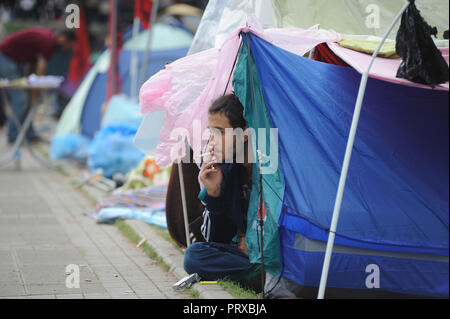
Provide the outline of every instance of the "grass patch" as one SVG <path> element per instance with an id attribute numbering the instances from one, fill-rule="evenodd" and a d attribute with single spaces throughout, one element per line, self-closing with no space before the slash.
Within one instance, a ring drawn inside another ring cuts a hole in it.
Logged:
<path id="1" fill-rule="evenodd" d="M 173 245 L 180 253 L 184 254 L 185 250 L 185 249 L 182 248 L 173 240 L 168 231 L 164 230 L 159 227 L 155 225 L 148 224 L 148 226 L 152 228 L 153 232 L 154 231 L 161 237 L 165 240 Z"/>
<path id="2" fill-rule="evenodd" d="M 137 233 L 136 233 L 132 227 L 131 227 L 123 220 L 117 219 L 119 220 L 116 220 L 115 224 L 124 235 L 135 244 L 138 244 L 141 239 Z M 157 262 L 165 271 L 169 271 L 170 267 L 169 265 L 165 263 L 163 259 L 158 255 L 149 244 L 145 242 L 139 247 L 142 248 L 147 255 L 153 260 Z"/>
<path id="3" fill-rule="evenodd" d="M 135 232 L 133 228 L 131 227 L 123 220 L 119 219 L 115 221 L 115 226 L 117 226 L 122 233 L 131 241 L 137 245 L 141 239 L 139 235 Z M 165 271 L 169 272 L 170 266 L 164 262 L 164 260 L 155 252 L 151 246 L 144 242 L 140 247 L 152 260 L 156 261 L 161 268 Z M 188 287 L 185 291 L 193 298 L 198 299 L 200 296 L 197 290 Z"/>
<path id="4" fill-rule="evenodd" d="M 65 170 L 60 167 L 57 167 L 57 171 L 62 175 L 65 177 L 68 177 L 66 178 L 70 177 L 70 174 L 65 171 Z"/>
<path id="5" fill-rule="evenodd" d="M 234 297 L 238 299 L 259 299 L 261 295 L 251 289 L 247 289 L 238 284 L 238 283 L 226 280 L 220 280 L 219 279 L 218 284 Z"/>
<path id="6" fill-rule="evenodd" d="M 50 160 L 49 154 L 47 150 L 41 145 L 38 143 L 31 146 L 34 150 L 38 151 L 45 159 Z"/>
<path id="7" fill-rule="evenodd" d="M 195 299 L 199 299 L 200 297 L 200 295 L 198 291 L 194 289 L 190 288 L 187 288 L 186 290 L 190 295 L 191 297 Z"/>
<path id="8" fill-rule="evenodd" d="M 97 205 L 97 200 L 90 195 L 88 191 L 82 187 L 77 187 L 74 185 L 73 185 L 75 189 L 81 193 L 86 199 L 87 200 L 95 207 L 96 203 Z"/>

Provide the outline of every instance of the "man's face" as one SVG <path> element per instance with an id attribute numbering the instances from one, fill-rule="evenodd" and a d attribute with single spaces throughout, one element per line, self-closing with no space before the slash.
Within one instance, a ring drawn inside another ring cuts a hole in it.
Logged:
<path id="1" fill-rule="evenodd" d="M 214 146 L 214 154 L 218 162 L 225 162 L 226 156 L 229 157 L 234 154 L 234 147 L 235 137 L 231 136 L 225 137 L 228 135 L 232 134 L 232 127 L 227 117 L 222 113 L 216 113 L 214 114 L 210 114 L 208 120 L 208 127 L 210 130 L 210 140 L 209 145 Z M 233 143 L 226 143 L 226 140 L 230 141 L 230 137 Z M 225 145 L 230 144 L 232 145 Z"/>
<path id="2" fill-rule="evenodd" d="M 69 41 L 69 40 L 66 35 L 62 34 L 59 34 L 56 38 L 57 45 L 60 50 L 65 51 L 69 49 L 73 49 L 73 47 L 75 43 L 75 41 Z"/>
<path id="3" fill-rule="evenodd" d="M 208 120 L 208 127 L 210 130 L 210 138 L 209 145 L 214 148 L 214 154 L 218 162 L 225 163 L 227 158 L 229 161 L 233 159 L 237 149 L 236 144 L 237 137 L 234 133 L 233 127 L 230 123 L 228 118 L 222 113 L 217 113 L 213 114 L 210 114 Z M 243 139 L 240 144 L 242 144 L 247 141 L 248 136 L 242 136 Z M 240 146 L 238 149 L 243 150 Z"/>

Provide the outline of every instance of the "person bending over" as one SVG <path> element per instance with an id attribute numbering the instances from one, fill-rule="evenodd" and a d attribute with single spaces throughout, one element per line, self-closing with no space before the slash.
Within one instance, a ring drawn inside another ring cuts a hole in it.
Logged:
<path id="1" fill-rule="evenodd" d="M 252 265 L 249 261 L 245 238 L 247 211 L 250 197 L 252 165 L 250 161 L 251 152 L 248 148 L 249 140 L 246 134 L 234 134 L 237 130 L 243 132 L 247 127 L 243 114 L 243 107 L 238 98 L 232 93 L 219 98 L 209 107 L 208 127 L 211 133 L 208 145 L 209 153 L 204 159 L 205 163 L 199 172 L 199 180 L 204 186 L 200 193 L 199 198 L 205 206 L 201 230 L 206 242 L 197 242 L 189 246 L 186 250 L 184 260 L 184 268 L 188 274 L 196 273 L 204 280 L 212 281 L 220 279 L 227 279 L 241 282 L 246 286 L 251 285 L 248 278 L 253 276 Z"/>
<path id="2" fill-rule="evenodd" d="M 65 30 L 55 32 L 50 29 L 42 27 L 32 27 L 11 34 L 0 42 L 0 78 L 4 78 L 10 80 L 15 80 L 22 77 L 26 68 L 35 69 L 36 75 L 41 76 L 45 75 L 48 62 L 55 52 L 69 50 L 74 46 L 76 39 L 75 31 Z M 10 102 L 12 110 L 22 125 L 27 114 L 28 104 L 28 100 L 27 93 L 23 90 L 16 89 L 6 91 Z M 13 144 L 19 132 L 13 117 L 9 116 L 7 121 L 8 125 L 8 142 Z M 32 127 L 26 133 L 27 140 L 32 141 L 38 139 Z M 0 108 L 2 108 L 2 101 L 0 98 Z"/>

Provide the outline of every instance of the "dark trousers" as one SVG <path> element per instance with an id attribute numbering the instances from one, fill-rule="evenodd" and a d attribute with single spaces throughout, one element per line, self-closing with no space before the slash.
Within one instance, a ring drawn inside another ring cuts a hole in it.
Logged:
<path id="1" fill-rule="evenodd" d="M 21 124 L 24 122 L 27 114 L 28 106 L 28 98 L 27 94 L 24 90 L 16 89 L 9 89 L 6 93 L 11 106 L 12 110 Z M 15 80 L 21 77 L 22 73 L 18 64 L 0 52 L 0 78 L 5 78 L 9 80 Z M 7 121 L 8 125 L 8 141 L 13 142 L 19 133 L 12 116 L 9 116 Z M 35 133 L 31 126 L 30 127 L 26 134 L 27 139 L 31 139 L 35 137 Z M 0 96 L 0 103 L 1 105 L 4 97 Z M 0 106 L 5 111 L 5 106 Z"/>
<path id="2" fill-rule="evenodd" d="M 191 245 L 186 249 L 184 259 L 184 269 L 188 274 L 197 273 L 203 280 L 210 281 L 214 281 L 220 279 L 225 279 L 241 281 L 250 275 L 252 275 L 251 271 L 253 268 L 248 257 L 239 250 L 236 245 L 225 244 L 212 242 L 198 242 Z"/>

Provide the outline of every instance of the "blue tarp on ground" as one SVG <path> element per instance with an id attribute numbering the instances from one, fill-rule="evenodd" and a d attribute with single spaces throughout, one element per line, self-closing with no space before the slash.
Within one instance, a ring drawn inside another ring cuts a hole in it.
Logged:
<path id="1" fill-rule="evenodd" d="M 93 172 L 101 168 L 103 171 L 103 176 L 110 178 L 116 173 L 126 174 L 139 164 L 140 161 L 144 158 L 145 154 L 138 150 L 133 144 L 133 140 L 138 128 L 139 124 L 128 122 L 116 122 L 105 126 L 98 132 L 88 147 L 88 165 Z"/>
<path id="2" fill-rule="evenodd" d="M 335 243 L 355 250 L 348 252 L 333 254 L 327 287 L 361 289 L 366 289 L 366 265 L 375 264 L 380 267 L 381 289 L 401 293 L 448 297 L 449 203 L 449 92 L 408 87 L 369 78 L 346 184 Z M 260 77 L 266 104 L 274 127 L 278 127 L 280 164 L 283 173 L 285 187 L 279 224 L 282 255 L 282 274 L 303 285 L 318 287 L 324 252 L 311 250 L 302 244 L 302 238 L 323 242 L 327 241 L 340 174 L 361 75 L 352 69 L 313 61 L 290 53 L 268 43 L 254 35 L 250 35 L 250 46 Z"/>

